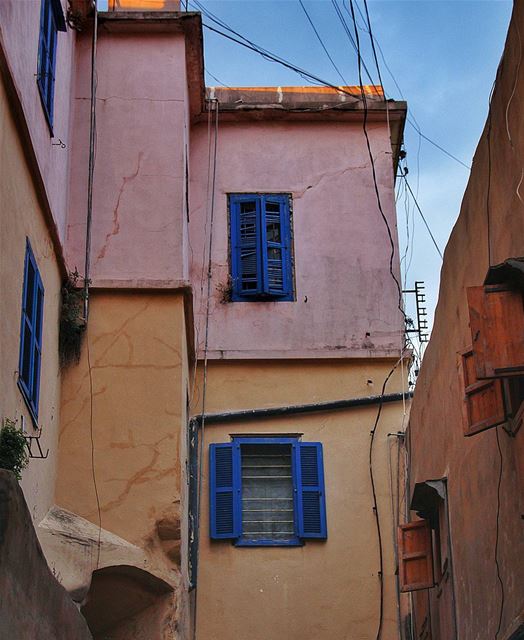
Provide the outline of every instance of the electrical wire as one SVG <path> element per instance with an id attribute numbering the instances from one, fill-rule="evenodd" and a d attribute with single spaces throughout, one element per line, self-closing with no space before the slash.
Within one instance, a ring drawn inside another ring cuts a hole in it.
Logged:
<path id="1" fill-rule="evenodd" d="M 381 391 L 380 400 L 377 413 L 373 427 L 370 433 L 371 436 L 369 450 L 369 474 L 372 492 L 373 506 L 373 511 L 376 523 L 377 536 L 379 552 L 379 574 L 380 594 L 379 617 L 376 640 L 380 640 L 381 636 L 383 623 L 384 603 L 383 554 L 382 536 L 379 513 L 373 467 L 373 456 L 375 437 L 382 411 L 384 398 L 387 385 L 397 366 L 402 362 L 400 358 L 394 365 L 384 380 Z"/>
<path id="2" fill-rule="evenodd" d="M 334 8 L 338 18 L 349 41 L 354 50 L 357 55 L 361 57 L 361 64 L 365 71 L 371 84 L 374 85 L 375 83 L 364 61 L 361 56 L 360 52 L 360 48 L 358 44 L 352 34 L 336 1 L 337 0 L 331 0 L 332 4 Z"/>
<path id="3" fill-rule="evenodd" d="M 500 460 L 499 473 L 497 488 L 497 501 L 496 524 L 495 557 L 495 561 L 497 573 L 497 578 L 500 585 L 501 599 L 499 617 L 497 629 L 494 638 L 497 640 L 500 632 L 502 623 L 505 599 L 505 595 L 504 584 L 502 580 L 499 561 L 498 558 L 499 536 L 499 526 L 501 503 L 501 486 L 503 474 L 503 456 L 500 442 L 498 426 L 495 428 L 496 440 Z"/>
<path id="4" fill-rule="evenodd" d="M 195 536 L 196 551 L 195 555 L 196 559 L 194 570 L 195 596 L 193 612 L 193 640 L 196 640 L 197 620 L 198 585 L 197 581 L 199 552 L 200 532 L 201 502 L 203 475 L 203 463 L 206 403 L 208 360 L 209 332 L 209 325 L 211 294 L 212 268 L 212 258 L 216 177 L 218 138 L 219 108 L 218 100 L 214 100 L 215 108 L 214 138 L 213 149 L 213 163 L 211 184 L 210 217 L 208 252 L 207 287 L 205 322 L 204 355 L 201 410 L 200 427 L 200 437 L 198 457 L 198 467 L 197 511 L 196 516 L 197 524 Z"/>
<path id="5" fill-rule="evenodd" d="M 97 483 L 95 467 L 95 449 L 93 415 L 94 415 L 93 390 L 93 382 L 91 361 L 90 357 L 89 334 L 89 324 L 86 324 L 85 330 L 86 332 L 86 351 L 88 368 L 89 388 L 89 417 L 90 433 L 91 455 L 91 466 L 93 485 L 95 493 L 97 508 L 99 525 L 98 529 L 97 556 L 95 570 L 99 568 L 101 549 L 101 541 L 102 521 L 100 500 Z"/>
<path id="6" fill-rule="evenodd" d="M 383 210 L 381 200 L 376 173 L 376 169 L 367 128 L 368 109 L 366 96 L 362 82 L 362 60 L 360 52 L 360 43 L 353 5 L 353 0 L 350 0 L 350 4 L 355 33 L 355 37 L 357 48 L 358 70 L 359 84 L 364 111 L 362 126 L 371 165 L 372 175 L 378 209 L 386 227 L 391 250 L 389 261 L 389 271 L 395 283 L 398 293 L 398 308 L 405 319 L 405 313 L 402 304 L 402 289 L 399 281 L 393 271 L 393 261 L 395 253 L 395 246 L 390 226 Z"/>
<path id="7" fill-rule="evenodd" d="M 405 174 L 405 172 L 402 176 L 411 195 L 413 199 L 415 206 L 419 213 L 427 229 L 433 243 L 442 260 L 443 259 L 443 255 L 436 241 L 434 236 L 424 215 L 413 192 Z"/>
<path id="8" fill-rule="evenodd" d="M 93 381 L 90 355 L 89 334 L 89 298 L 90 276 L 91 236 L 92 223 L 93 201 L 94 175 L 97 136 L 96 131 L 96 95 L 98 82 L 96 65 L 97 56 L 98 9 L 95 2 L 94 13 L 91 55 L 91 84 L 90 107 L 90 124 L 88 170 L 87 201 L 86 234 L 83 298 L 83 308 L 86 337 L 86 352 L 88 368 L 89 388 L 89 405 L 90 409 L 89 420 L 91 455 L 91 468 L 93 484 L 96 500 L 99 524 L 98 533 L 96 569 L 98 569 L 100 561 L 102 521 L 100 500 L 96 476 L 94 428 L 93 419 L 94 408 Z"/>
<path id="9" fill-rule="evenodd" d="M 349 83 L 345 79 L 343 75 L 334 61 L 321 37 L 313 21 L 304 5 L 302 0 L 298 0 L 300 5 L 302 8 L 315 34 L 332 65 L 342 80 L 346 87 Z"/>

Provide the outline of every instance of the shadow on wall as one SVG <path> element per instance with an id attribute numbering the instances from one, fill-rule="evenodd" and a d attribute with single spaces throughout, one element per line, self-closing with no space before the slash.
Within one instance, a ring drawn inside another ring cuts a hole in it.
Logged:
<path id="1" fill-rule="evenodd" d="M 162 640 L 166 629 L 176 630 L 175 616 L 176 612 L 176 600 L 171 586 L 148 572 L 133 566 L 121 565 L 102 568 L 93 572 L 91 584 L 85 604 L 81 609 L 95 640 Z"/>

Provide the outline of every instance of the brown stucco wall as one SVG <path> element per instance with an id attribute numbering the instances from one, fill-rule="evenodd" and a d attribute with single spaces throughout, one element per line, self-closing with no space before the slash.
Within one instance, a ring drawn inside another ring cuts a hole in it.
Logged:
<path id="1" fill-rule="evenodd" d="M 204 459 L 197 608 L 197 632 L 199 640 L 225 640 L 231 638 L 255 640 L 354 639 L 370 640 L 376 637 L 379 614 L 378 544 L 373 512 L 369 471 L 370 432 L 377 415 L 377 405 L 346 410 L 224 424 L 210 424 L 204 428 Z M 328 534 L 327 541 L 309 541 L 302 547 L 235 547 L 228 541 L 211 541 L 209 537 L 208 450 L 210 443 L 229 442 L 231 434 L 284 434 L 303 433 L 302 441 L 319 441 L 323 444 Z M 206 396 L 206 413 L 334 400 L 379 394 L 383 381 L 395 361 L 322 360 L 316 361 L 226 361 L 209 363 Z M 387 435 L 402 428 L 403 402 L 384 405 L 376 436 L 373 458 L 384 555 L 384 621 L 382 637 L 391 640 L 398 637 L 395 584 L 395 565 L 392 541 L 392 510 L 388 457 L 392 455 L 392 485 L 396 488 L 396 441 Z M 386 389 L 386 393 L 401 391 L 401 375 L 398 369 Z M 200 378 L 193 400 L 193 413 L 199 413 L 202 399 Z"/>
<path id="2" fill-rule="evenodd" d="M 66 592 L 57 581 L 49 569 L 37 539 L 30 514 L 22 492 L 12 473 L 0 469 L 0 562 L 2 574 L 0 581 L 0 637 L 4 639 L 73 640 L 92 640 L 84 619 Z"/>
<path id="3" fill-rule="evenodd" d="M 26 404 L 17 384 L 18 376 L 22 295 L 26 238 L 30 241 L 44 286 L 43 340 L 38 427 L 42 427 L 41 444 L 44 452 L 50 451 L 46 460 L 31 460 L 23 475 L 21 486 L 34 522 L 39 522 L 53 502 L 57 448 L 60 394 L 58 355 L 58 332 L 61 278 L 60 266 L 35 185 L 35 167 L 29 167 L 19 135 L 13 109 L 13 95 L 6 92 L 5 76 L 0 76 L 0 165 L 2 174 L 0 188 L 0 298 L 1 302 L 0 325 L 0 382 L 1 396 L 0 419 L 16 420 L 20 428 L 23 416 L 29 435 L 36 435 Z"/>
<path id="4" fill-rule="evenodd" d="M 518 503 L 524 487 L 515 474 L 518 460 L 524 457 L 524 429 L 513 439 L 499 426 L 500 458 L 497 443 L 497 434 L 493 429 L 466 439 L 462 434 L 461 404 L 463 395 L 457 371 L 457 352 L 471 345 L 465 287 L 483 284 L 488 267 L 488 241 L 491 249 L 491 264 L 497 264 L 509 257 L 524 256 L 524 191 L 523 187 L 524 127 L 524 67 L 521 63 L 524 28 L 524 3 L 516 2 L 503 58 L 499 69 L 489 117 L 474 158 L 472 171 L 459 216 L 445 251 L 439 298 L 431 340 L 425 355 L 413 402 L 409 430 L 411 453 L 411 484 L 447 476 L 459 639 L 470 640 L 494 637 L 498 624 L 502 597 L 495 558 L 497 519 L 499 531 L 498 557 L 504 590 L 504 607 L 499 638 L 506 638 L 524 606 L 524 545 L 522 507 Z M 498 509 L 497 488 L 501 462 L 500 510 Z"/>

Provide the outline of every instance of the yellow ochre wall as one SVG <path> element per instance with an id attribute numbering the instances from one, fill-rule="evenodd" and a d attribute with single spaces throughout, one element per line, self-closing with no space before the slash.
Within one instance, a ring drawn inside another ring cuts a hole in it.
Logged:
<path id="1" fill-rule="evenodd" d="M 378 547 L 369 474 L 370 432 L 376 420 L 378 405 L 344 410 L 224 424 L 210 424 L 204 427 L 204 476 L 197 599 L 197 638 L 203 640 L 365 640 L 375 639 L 379 617 L 379 570 Z M 328 532 L 328 541 L 309 541 L 302 547 L 235 547 L 228 541 L 211 541 L 209 537 L 208 450 L 210 443 L 228 442 L 232 434 L 277 434 L 301 432 L 303 441 L 319 441 L 323 444 Z M 344 399 L 380 394 L 384 379 L 395 363 L 390 360 L 209 362 L 206 396 L 206 413 Z M 383 543 L 385 604 L 382 639 L 398 639 L 388 453 L 392 450 L 392 439 L 386 435 L 402 428 L 403 403 L 384 404 L 376 436 L 373 461 Z M 401 391 L 401 374 L 398 370 L 390 380 L 385 393 Z M 197 415 L 201 399 L 201 369 L 192 410 Z M 392 485 L 396 487 L 396 453 Z"/>
<path id="2" fill-rule="evenodd" d="M 183 293 L 158 293 L 145 290 L 121 291 L 92 291 L 91 295 L 89 325 L 80 363 L 67 369 L 63 378 L 59 465 L 56 504 L 98 524 L 99 520 L 93 478 L 91 436 L 94 444 L 94 472 L 99 496 L 102 527 L 139 546 L 152 546 L 156 522 L 163 517 L 178 519 L 180 514 L 181 470 L 180 441 L 187 422 L 186 403 L 188 376 Z M 92 428 L 91 423 L 91 383 L 92 387 Z M 91 365 L 91 380 L 89 374 L 88 357 Z"/>
<path id="3" fill-rule="evenodd" d="M 24 416 L 28 434 L 35 435 L 29 412 L 17 384 L 18 376 L 22 295 L 24 272 L 24 261 L 27 236 L 30 241 L 44 286 L 43 343 L 38 426 L 42 428 L 41 444 L 44 454 L 49 448 L 49 457 L 44 460 L 31 460 L 23 475 L 21 484 L 28 507 L 35 524 L 43 517 L 53 502 L 55 475 L 57 460 L 57 439 L 59 419 L 60 387 L 58 356 L 58 332 L 61 277 L 52 241 L 39 202 L 13 117 L 8 104 L 4 85 L 0 76 L 0 164 L 2 177 L 0 187 L 0 298 L 1 302 L 0 323 L 0 384 L 1 394 L 0 419 L 9 418 L 21 426 L 21 416 Z"/>

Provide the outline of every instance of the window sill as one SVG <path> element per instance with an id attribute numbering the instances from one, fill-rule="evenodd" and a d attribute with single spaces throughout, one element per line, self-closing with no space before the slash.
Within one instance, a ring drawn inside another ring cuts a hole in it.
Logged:
<path id="1" fill-rule="evenodd" d="M 299 547 L 304 546 L 304 542 L 298 538 L 292 538 L 288 540 L 256 540 L 241 538 L 234 542 L 234 546 L 239 547 L 265 547 L 269 546 L 276 547 Z"/>

